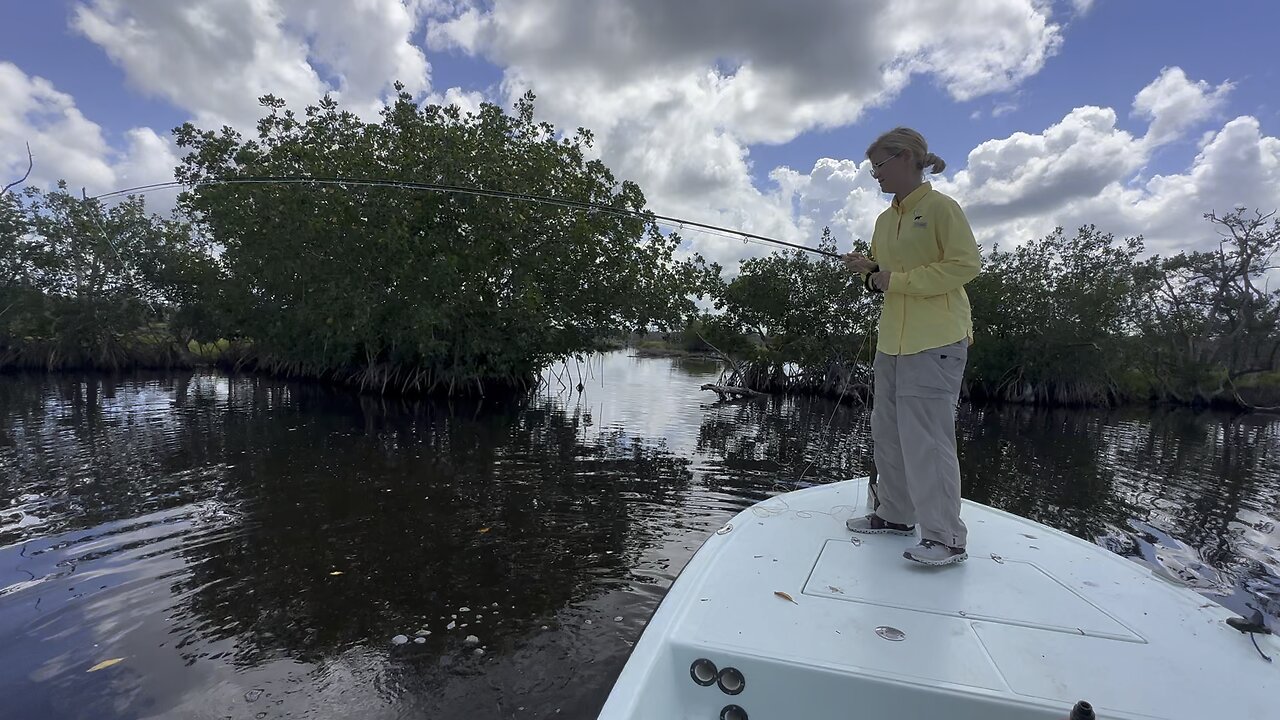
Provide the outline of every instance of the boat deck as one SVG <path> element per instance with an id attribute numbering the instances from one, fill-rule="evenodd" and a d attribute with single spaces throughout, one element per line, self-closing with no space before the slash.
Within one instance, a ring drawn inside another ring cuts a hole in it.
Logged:
<path id="1" fill-rule="evenodd" d="M 706 542 L 686 567 L 646 629 L 605 708 L 602 718 L 718 718 L 730 703 L 755 720 L 766 718 L 1065 718 L 1076 700 L 1089 700 L 1100 718 L 1280 718 L 1280 663 L 1267 664 L 1246 637 L 1224 623 L 1233 614 L 1202 595 L 1157 576 L 1147 568 L 1057 530 L 968 501 L 961 512 L 970 529 L 969 561 L 938 569 L 910 563 L 901 554 L 917 540 L 897 535 L 852 535 L 843 525 L 846 518 L 866 512 L 864 479 L 816 487 L 772 498 L 740 514 Z M 694 683 L 689 667 L 699 658 L 740 671 L 746 683 L 736 696 Z M 1271 635 L 1258 640 L 1268 655 L 1280 655 L 1280 643 Z"/>

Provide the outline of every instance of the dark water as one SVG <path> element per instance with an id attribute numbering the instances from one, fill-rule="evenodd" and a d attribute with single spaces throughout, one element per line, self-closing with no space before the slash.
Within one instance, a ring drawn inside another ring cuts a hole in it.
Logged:
<path id="1" fill-rule="evenodd" d="M 561 391 L 560 382 L 518 407 L 383 402 L 318 388 L 257 379 L 203 375 L 132 379 L 0 377 L 0 718 L 593 718 L 662 593 L 707 534 L 740 509 L 781 490 L 863 474 L 870 460 L 866 413 L 824 401 L 720 403 L 696 388 L 719 372 L 714 364 L 612 355 L 584 369 L 585 393 Z M 1180 412 L 965 409 L 960 412 L 965 495 L 1066 530 L 1181 578 L 1235 611 L 1254 605 L 1280 617 L 1280 419 Z M 392 644 L 393 636 L 430 630 L 423 643 Z M 116 657 L 123 661 L 92 673 L 89 668 Z"/>

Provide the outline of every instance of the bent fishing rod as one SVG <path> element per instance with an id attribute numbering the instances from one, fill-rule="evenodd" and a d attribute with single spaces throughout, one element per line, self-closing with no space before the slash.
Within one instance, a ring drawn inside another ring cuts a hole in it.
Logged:
<path id="1" fill-rule="evenodd" d="M 84 195 L 86 199 L 99 200 L 169 189 L 194 187 L 202 185 L 275 184 L 320 185 L 366 187 L 384 187 L 484 197 L 545 204 L 572 209 L 605 213 L 701 230 L 714 234 L 739 237 L 746 241 L 762 242 L 808 252 L 834 259 L 841 259 L 841 254 L 748 232 L 646 211 L 631 210 L 590 202 L 550 196 L 456 185 L 382 179 L 369 179 L 342 177 L 284 176 L 247 176 L 235 178 L 198 180 L 190 183 L 177 181 L 149 184 L 116 190 L 93 196 Z"/>

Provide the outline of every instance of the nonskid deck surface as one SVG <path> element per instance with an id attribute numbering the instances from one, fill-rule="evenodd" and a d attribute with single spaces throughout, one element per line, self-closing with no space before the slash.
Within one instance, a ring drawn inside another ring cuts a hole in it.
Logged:
<path id="1" fill-rule="evenodd" d="M 792 717 L 848 717 L 849 690 L 859 687 L 863 702 L 880 687 L 899 700 L 914 689 L 957 717 L 996 716 L 999 708 L 1046 717 L 1084 698 L 1104 717 L 1209 717 L 1280 718 L 1280 669 L 1262 659 L 1247 637 L 1224 624 L 1233 614 L 1205 597 L 1153 575 L 1149 569 L 1092 544 L 1010 514 L 966 501 L 962 513 L 970 529 L 969 561 L 937 569 L 908 562 L 901 554 L 917 540 L 897 535 L 853 535 L 844 528 L 845 519 L 864 512 L 865 480 L 809 488 L 772 498 L 738 515 L 700 549 L 663 602 L 618 682 L 602 717 L 659 717 L 637 710 L 610 716 L 611 708 L 625 708 L 630 683 L 670 686 L 674 717 L 707 717 L 704 705 L 738 704 L 754 718 L 783 717 L 781 707 L 763 695 L 806 689 L 808 708 Z M 700 687 L 689 677 L 690 664 L 699 657 L 758 668 L 738 696 Z M 1265 636 L 1258 639 L 1267 654 L 1280 654 L 1280 642 Z"/>

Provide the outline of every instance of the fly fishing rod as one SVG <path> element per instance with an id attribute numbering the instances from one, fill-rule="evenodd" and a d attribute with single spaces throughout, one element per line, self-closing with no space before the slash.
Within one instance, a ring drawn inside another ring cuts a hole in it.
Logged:
<path id="1" fill-rule="evenodd" d="M 248 176 L 235 178 L 198 180 L 190 183 L 175 181 L 142 185 L 85 197 L 97 200 L 169 189 L 193 187 L 203 185 L 228 185 L 281 184 L 368 187 L 384 187 L 475 196 L 544 204 L 579 210 L 599 212 L 697 229 L 724 236 L 740 237 L 744 240 L 761 242 L 808 252 L 839 260 L 840 254 L 744 231 L 650 212 L 625 209 L 597 203 L 550 196 L 447 184 L 392 180 L 338 177 L 284 176 Z"/>

